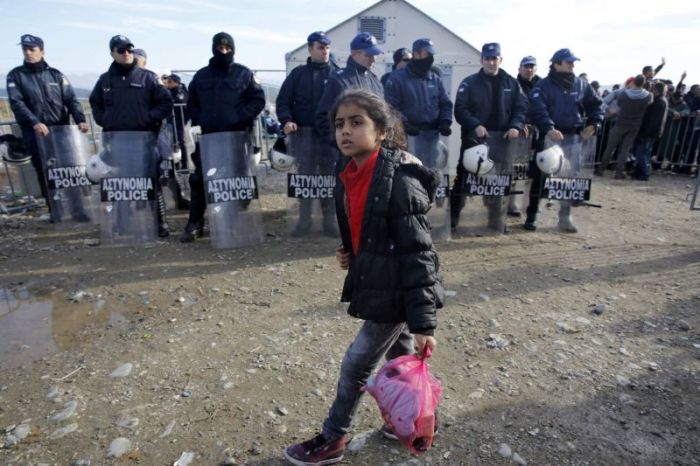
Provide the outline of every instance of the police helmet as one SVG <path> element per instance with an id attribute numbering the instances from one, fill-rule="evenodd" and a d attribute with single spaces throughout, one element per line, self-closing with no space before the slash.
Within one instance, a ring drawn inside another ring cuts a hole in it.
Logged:
<path id="1" fill-rule="evenodd" d="M 564 154 L 562 148 L 558 145 L 552 145 L 552 146 L 536 154 L 536 163 L 539 169 L 544 173 L 551 175 L 557 174 L 561 171 L 564 161 Z"/>
<path id="2" fill-rule="evenodd" d="M 31 157 L 31 155 L 25 151 L 22 139 L 11 134 L 8 134 L 0 136 L 0 156 L 5 160 L 9 162 L 22 163 L 28 161 Z"/>
<path id="3" fill-rule="evenodd" d="M 104 162 L 99 154 L 91 156 L 86 166 L 86 175 L 89 180 L 93 183 L 99 183 L 102 178 L 106 176 L 112 171 L 112 167 L 111 167 Z"/>
<path id="4" fill-rule="evenodd" d="M 291 169 L 295 163 L 295 158 L 292 156 L 287 154 L 286 145 L 283 138 L 278 138 L 270 152 L 270 160 L 273 168 L 279 171 L 287 171 Z"/>
<path id="5" fill-rule="evenodd" d="M 489 149 L 487 144 L 480 144 L 467 149 L 463 153 L 463 165 L 466 170 L 476 175 L 483 175 L 489 172 L 494 167 L 494 163 L 488 156 Z"/>

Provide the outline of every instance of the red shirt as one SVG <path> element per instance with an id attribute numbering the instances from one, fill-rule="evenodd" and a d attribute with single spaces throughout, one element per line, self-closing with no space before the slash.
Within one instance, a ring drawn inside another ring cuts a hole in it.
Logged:
<path id="1" fill-rule="evenodd" d="M 351 160 L 340 174 L 340 178 L 345 188 L 347 202 L 346 207 L 352 242 L 353 251 L 357 256 L 359 248 L 362 224 L 367 197 L 375 165 L 378 158 L 379 148 L 358 168 L 354 160 Z"/>

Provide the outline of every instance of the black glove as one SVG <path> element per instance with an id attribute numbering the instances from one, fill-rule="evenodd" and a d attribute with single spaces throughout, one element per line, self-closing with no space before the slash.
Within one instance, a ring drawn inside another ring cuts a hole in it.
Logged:
<path id="1" fill-rule="evenodd" d="M 449 136 L 452 134 L 451 125 L 449 122 L 444 122 L 439 124 L 439 133 L 443 136 Z"/>
<path id="2" fill-rule="evenodd" d="M 416 136 L 418 135 L 420 131 L 418 127 L 413 125 L 409 122 L 405 122 L 404 124 L 404 128 L 407 135 L 412 136 Z"/>

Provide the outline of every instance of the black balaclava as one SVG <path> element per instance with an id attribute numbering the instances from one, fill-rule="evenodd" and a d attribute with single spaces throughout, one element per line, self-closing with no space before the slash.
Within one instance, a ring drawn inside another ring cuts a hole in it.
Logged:
<path id="1" fill-rule="evenodd" d="M 409 64 L 414 71 L 418 74 L 422 76 L 426 76 L 430 70 L 434 62 L 434 55 L 429 55 L 426 57 L 421 59 L 413 58 Z"/>
<path id="2" fill-rule="evenodd" d="M 565 89 L 569 90 L 572 89 L 575 83 L 575 74 L 572 72 L 564 72 L 556 71 L 553 64 L 551 64 L 549 73 L 548 77 Z"/>
<path id="3" fill-rule="evenodd" d="M 235 53 L 235 44 L 233 38 L 229 33 L 221 32 L 214 35 L 212 42 L 212 49 L 213 57 L 210 63 L 215 67 L 221 69 L 225 69 L 229 67 L 233 61 Z M 220 45 L 226 45 L 232 48 L 231 53 L 222 54 L 217 48 Z"/>

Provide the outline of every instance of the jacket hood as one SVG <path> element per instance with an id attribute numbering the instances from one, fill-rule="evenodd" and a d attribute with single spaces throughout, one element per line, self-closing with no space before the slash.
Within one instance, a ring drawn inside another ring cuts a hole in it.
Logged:
<path id="1" fill-rule="evenodd" d="M 636 100 L 641 99 L 645 99 L 649 96 L 649 92 L 647 90 L 639 88 L 640 89 L 624 89 L 624 93 L 631 99 L 635 99 Z"/>
<path id="2" fill-rule="evenodd" d="M 437 189 L 440 185 L 441 180 L 440 173 L 436 170 L 425 167 L 419 159 L 415 156 L 406 151 L 400 150 L 391 150 L 389 156 L 400 164 L 400 169 L 414 177 L 419 181 L 428 194 L 430 201 L 434 201 Z"/>

